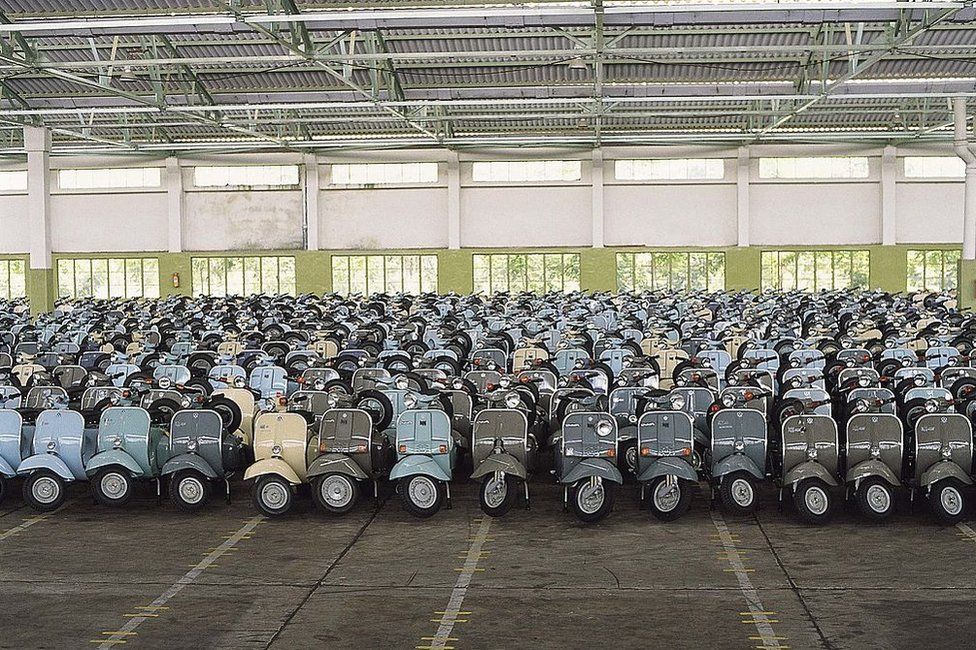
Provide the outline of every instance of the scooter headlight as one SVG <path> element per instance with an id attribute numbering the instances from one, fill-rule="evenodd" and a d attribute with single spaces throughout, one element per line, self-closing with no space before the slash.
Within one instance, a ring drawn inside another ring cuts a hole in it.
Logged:
<path id="1" fill-rule="evenodd" d="M 505 395 L 504 402 L 507 407 L 513 409 L 518 407 L 521 403 L 521 398 L 519 394 L 515 391 L 511 391 Z"/>
<path id="2" fill-rule="evenodd" d="M 745 448 L 744 441 L 740 440 L 736 440 L 734 443 L 734 451 L 738 452 L 742 452 Z"/>
<path id="3" fill-rule="evenodd" d="M 920 375 L 916 375 L 913 380 L 914 385 L 919 387 L 924 386 L 925 382 L 924 378 Z"/>
<path id="4" fill-rule="evenodd" d="M 629 382 L 627 377 L 625 376 L 621 376 L 617 381 L 618 386 L 622 387 L 627 386 Z"/>
<path id="5" fill-rule="evenodd" d="M 411 393 L 407 393 L 403 399 L 404 406 L 409 409 L 416 407 L 417 403 L 417 399 L 415 395 Z"/>
<path id="6" fill-rule="evenodd" d="M 506 388 L 511 385 L 511 379 L 508 377 L 501 377 L 499 381 L 499 385 L 504 388 Z"/>
<path id="7" fill-rule="evenodd" d="M 409 386 L 409 379 L 404 375 L 398 375 L 394 380 L 394 386 L 398 389 L 402 390 L 406 390 Z"/>
<path id="8" fill-rule="evenodd" d="M 607 420 L 603 420 L 597 424 L 596 430 L 597 434 L 601 437 L 605 437 L 610 435 L 613 431 L 613 427 L 611 423 Z"/>
<path id="9" fill-rule="evenodd" d="M 181 401 L 181 404 L 183 408 L 188 408 L 192 405 L 192 400 L 188 397 L 184 397 Z"/>
<path id="10" fill-rule="evenodd" d="M 890 349 L 894 348 L 896 343 L 894 339 L 889 338 L 884 340 L 884 347 L 888 349 Z"/>
<path id="11" fill-rule="evenodd" d="M 452 382 L 452 388 L 455 390 L 464 390 L 464 383 L 462 379 L 456 376 Z"/>
<path id="12" fill-rule="evenodd" d="M 672 394 L 669 398 L 670 406 L 674 410 L 680 411 L 684 409 L 686 405 L 686 399 L 684 395 L 680 394 Z"/>
<path id="13" fill-rule="evenodd" d="M 582 360 L 577 360 L 574 364 L 574 368 L 577 369 L 581 369 L 583 368 L 583 364 Z"/>
<path id="14" fill-rule="evenodd" d="M 121 401 L 121 395 L 118 393 L 112 393 L 109 397 L 109 402 L 113 405 L 118 405 Z"/>
<path id="15" fill-rule="evenodd" d="M 938 409 L 938 405 L 936 401 L 931 399 L 926 401 L 924 407 L 926 412 L 931 413 L 935 413 Z"/>
<path id="16" fill-rule="evenodd" d="M 321 391 L 325 390 L 325 386 L 326 382 L 325 382 L 321 379 L 317 379 L 313 384 L 313 389 L 317 391 Z"/>
<path id="17" fill-rule="evenodd" d="M 192 439 L 187 442 L 186 448 L 188 452 L 195 452 L 197 449 L 197 441 L 196 439 Z"/>
<path id="18" fill-rule="evenodd" d="M 726 408 L 730 408 L 734 406 L 735 402 L 735 396 L 731 393 L 727 393 L 722 396 L 722 403 Z"/>
<path id="19" fill-rule="evenodd" d="M 637 415 L 635 414 L 630 414 L 628 417 L 628 421 L 633 424 L 637 423 L 638 419 Z"/>
<path id="20" fill-rule="evenodd" d="M 157 384 L 160 389 L 166 390 L 172 387 L 172 380 L 167 377 L 162 377 L 158 380 Z"/>
<path id="21" fill-rule="evenodd" d="M 863 375 L 858 378 L 858 385 L 862 387 L 868 387 L 871 382 L 869 376 Z"/>
<path id="22" fill-rule="evenodd" d="M 862 399 L 858 399 L 855 403 L 854 411 L 859 412 L 864 412 L 868 410 L 868 404 L 867 400 Z"/>
<path id="23" fill-rule="evenodd" d="M 236 388 L 243 388 L 247 385 L 244 377 L 238 376 L 233 379 L 233 386 Z"/>
<path id="24" fill-rule="evenodd" d="M 55 441 L 53 440 L 49 440 L 46 447 L 48 451 L 53 451 L 55 450 L 57 446 Z"/>
<path id="25" fill-rule="evenodd" d="M 818 456 L 818 451 L 815 447 L 811 447 L 807 449 L 807 456 L 809 460 L 815 460 Z"/>
<path id="26" fill-rule="evenodd" d="M 280 456 L 282 452 L 282 449 L 280 445 L 274 445 L 271 450 L 272 457 L 273 456 Z"/>
<path id="27" fill-rule="evenodd" d="M 951 458 L 952 452 L 951 447 L 947 446 L 943 446 L 941 450 L 941 454 L 942 458 L 947 460 Z"/>
<path id="28" fill-rule="evenodd" d="M 113 448 L 117 448 L 121 447 L 122 443 L 122 437 L 120 436 L 115 436 L 112 441 L 113 447 Z"/>
<path id="29" fill-rule="evenodd" d="M 879 447 L 872 447 L 870 450 L 870 456 L 872 459 L 876 459 L 880 457 L 881 455 L 881 451 Z"/>

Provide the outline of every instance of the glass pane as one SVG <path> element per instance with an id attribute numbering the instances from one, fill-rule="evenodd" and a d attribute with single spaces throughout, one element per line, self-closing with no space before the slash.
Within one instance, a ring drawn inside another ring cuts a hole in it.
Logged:
<path id="1" fill-rule="evenodd" d="M 226 259 L 227 293 L 231 295 L 245 295 L 244 268 L 244 259 L 239 257 L 234 257 Z"/>
<path id="2" fill-rule="evenodd" d="M 140 259 L 125 259 L 126 279 L 126 291 L 127 297 L 138 297 L 142 295 L 142 264 Z"/>
<path id="3" fill-rule="evenodd" d="M 944 267 L 943 288 L 947 290 L 956 288 L 958 284 L 958 267 L 960 256 L 960 251 L 944 251 Z"/>
<path id="4" fill-rule="evenodd" d="M 852 254 L 852 259 L 851 286 L 867 288 L 870 286 L 870 253 L 867 251 L 857 251 Z"/>
<path id="5" fill-rule="evenodd" d="M 527 280 L 526 268 L 527 264 L 527 256 L 521 255 L 514 255 L 509 257 L 508 262 L 508 282 L 509 290 L 513 292 L 523 292 L 526 290 Z"/>
<path id="6" fill-rule="evenodd" d="M 833 253 L 834 277 L 834 281 L 833 288 L 838 289 L 847 288 L 852 286 L 852 279 L 851 275 L 853 260 L 853 256 L 851 252 L 847 251 L 837 251 Z"/>
<path id="7" fill-rule="evenodd" d="M 725 257 L 724 253 L 708 253 L 708 291 L 720 291 L 725 289 Z"/>
<path id="8" fill-rule="evenodd" d="M 923 289 L 925 280 L 924 274 L 925 254 L 923 251 L 913 251 L 909 250 L 907 257 L 907 291 L 917 291 Z"/>
<path id="9" fill-rule="evenodd" d="M 72 260 L 59 260 L 57 265 L 58 271 L 58 295 L 62 297 L 71 297 L 75 295 L 74 284 L 74 266 Z"/>
<path id="10" fill-rule="evenodd" d="M 403 291 L 403 264 L 401 256 L 389 255 L 385 256 L 386 278 L 385 286 L 384 290 L 388 293 L 395 293 Z"/>
<path id="11" fill-rule="evenodd" d="M 437 255 L 424 255 L 421 260 L 422 270 L 421 280 L 422 284 L 421 290 L 424 292 L 437 292 L 438 288 L 438 259 Z"/>
<path id="12" fill-rule="evenodd" d="M 407 293 L 416 294 L 422 292 L 421 271 L 421 256 L 417 255 L 408 255 L 402 257 L 402 290 Z"/>
<path id="13" fill-rule="evenodd" d="M 209 270 L 208 261 L 204 258 L 191 258 L 191 284 L 193 295 L 205 294 L 209 294 Z"/>
<path id="14" fill-rule="evenodd" d="M 785 291 L 795 290 L 797 286 L 796 270 L 797 264 L 796 253 L 792 252 L 780 252 L 779 258 L 780 288 Z"/>
<path id="15" fill-rule="evenodd" d="M 761 253 L 761 281 L 762 289 L 776 289 L 780 288 L 779 273 L 778 253 L 765 251 Z"/>
<path id="16" fill-rule="evenodd" d="M 269 295 L 275 295 L 279 293 L 278 280 L 278 257 L 261 257 L 262 281 L 262 292 Z"/>
<path id="17" fill-rule="evenodd" d="M 248 257 L 243 258 L 244 274 L 244 293 L 247 295 L 255 294 L 262 291 L 261 257 Z"/>
<path id="18" fill-rule="evenodd" d="M 507 273 L 508 261 L 508 255 L 498 254 L 500 255 L 489 255 L 491 267 L 490 274 L 490 291 L 493 293 L 507 291 L 508 271 Z"/>
<path id="19" fill-rule="evenodd" d="M 385 281 L 385 275 L 384 260 L 383 256 L 374 255 L 367 257 L 367 289 L 368 293 L 375 293 L 384 291 Z"/>
<path id="20" fill-rule="evenodd" d="M 108 284 L 109 280 L 108 275 L 108 261 L 105 259 L 92 259 L 92 278 L 93 294 L 95 298 L 106 299 L 109 297 Z"/>
<path id="21" fill-rule="evenodd" d="M 473 291 L 476 293 L 481 292 L 490 293 L 490 260 L 488 255 L 473 255 Z"/>
<path id="22" fill-rule="evenodd" d="M 143 260 L 143 286 L 144 296 L 152 298 L 157 298 L 160 296 L 158 259 L 153 258 Z"/>
<path id="23" fill-rule="evenodd" d="M 345 295 L 349 293 L 349 256 L 332 256 L 332 287 L 334 292 Z"/>
<path id="24" fill-rule="evenodd" d="M 925 288 L 934 291 L 942 290 L 942 258 L 941 251 L 935 250 L 931 250 L 926 253 L 925 262 Z"/>
<path id="25" fill-rule="evenodd" d="M 76 296 L 81 297 L 90 297 L 93 293 L 92 285 L 91 268 L 90 260 L 85 259 L 75 260 L 75 284 Z"/>
<path id="26" fill-rule="evenodd" d="M 367 293 L 367 265 L 365 256 L 352 256 L 350 259 L 350 293 Z"/>
<path id="27" fill-rule="evenodd" d="M 296 295 L 297 291 L 296 262 L 294 257 L 278 257 L 279 277 L 279 293 L 291 295 Z"/>
<path id="28" fill-rule="evenodd" d="M 616 264 L 617 286 L 619 291 L 630 291 L 634 289 L 634 253 L 618 253 L 616 256 Z"/>
<path id="29" fill-rule="evenodd" d="M 565 254 L 563 257 L 563 285 L 562 290 L 568 292 L 580 290 L 580 256 L 577 254 Z"/>
<path id="30" fill-rule="evenodd" d="M 654 273 L 653 266 L 653 253 L 639 253 L 635 255 L 635 270 L 634 274 L 635 282 L 635 289 L 639 291 L 649 291 L 653 289 L 653 277 Z"/>
<path id="31" fill-rule="evenodd" d="M 226 295 L 226 283 L 225 260 L 222 258 L 212 258 L 209 260 L 210 290 L 210 295 L 217 296 L 222 296 Z"/>
<path id="32" fill-rule="evenodd" d="M 546 284 L 545 288 L 547 292 L 554 291 L 563 291 L 563 271 L 562 256 L 559 254 L 545 254 L 544 257 Z"/>
<path id="33" fill-rule="evenodd" d="M 816 284 L 815 268 L 816 254 L 813 252 L 801 252 L 796 255 L 797 265 L 797 271 L 796 284 L 797 288 L 806 291 L 813 291 L 819 288 Z M 827 253 L 828 259 L 829 262 L 829 253 Z"/>

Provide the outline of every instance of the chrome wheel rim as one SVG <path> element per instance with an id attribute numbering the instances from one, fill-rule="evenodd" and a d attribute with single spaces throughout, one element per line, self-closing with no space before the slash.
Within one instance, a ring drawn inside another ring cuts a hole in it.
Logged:
<path id="1" fill-rule="evenodd" d="M 102 477 L 100 483 L 100 488 L 103 494 L 110 499 L 117 500 L 123 497 L 128 489 L 128 482 L 125 476 L 117 472 L 109 472 Z"/>
<path id="2" fill-rule="evenodd" d="M 264 485 L 260 492 L 261 501 L 270 509 L 275 510 L 282 508 L 287 502 L 288 497 L 287 488 L 280 483 L 276 482 L 271 482 Z"/>
<path id="3" fill-rule="evenodd" d="M 943 509 L 949 516 L 955 516 L 961 513 L 963 505 L 962 497 L 959 491 L 954 487 L 944 487 L 940 494 L 940 502 Z"/>
<path id="4" fill-rule="evenodd" d="M 742 478 L 738 478 L 733 481 L 730 489 L 732 498 L 736 504 L 742 507 L 748 507 L 753 503 L 754 497 L 754 491 L 750 481 Z"/>
<path id="5" fill-rule="evenodd" d="M 504 477 L 498 479 L 493 477 L 485 484 L 484 491 L 484 500 L 486 505 L 490 508 L 498 508 L 504 502 L 507 495 L 507 483 Z"/>
<path id="6" fill-rule="evenodd" d="M 676 508 L 681 498 L 681 490 L 680 485 L 676 482 L 670 485 L 666 480 L 660 482 L 654 491 L 653 500 L 656 509 L 661 512 L 670 512 Z"/>
<path id="7" fill-rule="evenodd" d="M 891 503 L 891 496 L 887 489 L 880 485 L 873 485 L 868 488 L 866 495 L 866 501 L 871 510 L 877 513 L 884 513 L 889 510 Z"/>
<path id="8" fill-rule="evenodd" d="M 181 480 L 177 489 L 180 499 L 186 503 L 192 505 L 198 504 L 203 499 L 204 491 L 204 487 L 201 481 L 196 477 L 186 477 Z"/>
<path id="9" fill-rule="evenodd" d="M 57 481 L 50 477 L 45 476 L 38 479 L 31 485 L 31 492 L 32 496 L 38 503 L 46 505 L 50 504 L 56 501 L 60 494 L 60 487 Z"/>
<path id="10" fill-rule="evenodd" d="M 320 493 L 324 502 L 333 508 L 342 508 L 346 506 L 351 502 L 353 495 L 353 488 L 348 478 L 340 475 L 332 475 L 323 480 L 320 487 Z"/>
<path id="11" fill-rule="evenodd" d="M 579 508 L 584 514 L 591 515 L 597 512 L 602 507 L 605 500 L 605 492 L 602 482 L 588 482 L 581 486 L 577 492 L 577 504 Z"/>
<path id="12" fill-rule="evenodd" d="M 427 509 L 432 507 L 436 501 L 437 497 L 437 487 L 433 480 L 425 476 L 417 476 L 411 479 L 408 488 L 408 495 L 411 501 L 418 507 L 422 509 Z"/>
<path id="13" fill-rule="evenodd" d="M 823 489 L 819 487 L 812 487 L 807 489 L 804 495 L 804 502 L 808 510 L 815 515 L 823 515 L 827 510 L 829 501 L 827 495 Z"/>

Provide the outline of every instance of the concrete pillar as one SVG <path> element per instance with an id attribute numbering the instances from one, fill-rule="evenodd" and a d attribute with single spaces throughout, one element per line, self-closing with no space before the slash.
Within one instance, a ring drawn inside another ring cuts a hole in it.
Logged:
<path id="1" fill-rule="evenodd" d="M 24 127 L 24 143 L 27 156 L 28 187 L 27 210 L 27 225 L 29 237 L 29 270 L 27 274 L 27 290 L 32 315 L 53 310 L 57 289 L 53 270 L 50 216 L 50 196 L 51 184 L 50 153 L 51 143 L 50 132 L 47 128 L 33 127 Z"/>
<path id="2" fill-rule="evenodd" d="M 592 245 L 595 249 L 604 247 L 605 227 L 604 204 L 604 194 L 605 168 L 602 150 L 594 149 L 592 153 L 591 186 L 592 241 Z"/>
<path id="3" fill-rule="evenodd" d="M 891 145 L 883 148 L 881 167 L 881 244 L 885 246 L 892 246 L 896 244 L 896 177 L 897 173 L 896 164 L 897 149 Z"/>
<path id="4" fill-rule="evenodd" d="M 24 142 L 27 155 L 28 187 L 28 204 L 27 209 L 30 246 L 30 269 L 50 269 L 52 265 L 50 215 L 50 153 L 51 141 L 49 129 L 37 127 L 24 127 Z"/>
<path id="5" fill-rule="evenodd" d="M 319 164 L 318 157 L 314 154 L 309 153 L 304 155 L 305 179 L 305 215 L 306 249 L 310 251 L 320 250 L 319 230 L 319 201 L 320 185 Z"/>
<path id="6" fill-rule="evenodd" d="M 168 235 L 168 252 L 173 253 L 180 253 L 183 249 L 183 185 L 182 172 L 179 164 L 179 160 L 175 157 L 168 157 L 166 160 L 165 179 L 167 195 Z"/>
<path id="7" fill-rule="evenodd" d="M 750 167 L 751 163 L 749 146 L 739 147 L 736 163 L 736 185 L 737 243 L 738 247 L 750 247 L 750 198 L 749 194 L 750 184 Z"/>
<path id="8" fill-rule="evenodd" d="M 452 152 L 447 162 L 447 185 L 448 195 L 447 200 L 448 222 L 448 249 L 453 250 L 461 249 L 461 221 L 460 178 L 459 159 L 457 154 Z"/>

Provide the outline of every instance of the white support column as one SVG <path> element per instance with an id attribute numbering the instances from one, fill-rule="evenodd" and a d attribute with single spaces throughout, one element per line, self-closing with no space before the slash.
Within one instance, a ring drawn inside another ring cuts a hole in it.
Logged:
<path id="1" fill-rule="evenodd" d="M 183 186 L 182 171 L 180 167 L 178 158 L 169 156 L 166 160 L 166 167 L 165 171 L 166 177 L 168 228 L 168 250 L 172 253 L 182 252 L 183 248 Z"/>
<path id="2" fill-rule="evenodd" d="M 749 146 L 738 147 L 736 180 L 737 212 L 737 247 L 750 247 L 750 188 L 751 160 Z"/>
<path id="3" fill-rule="evenodd" d="M 319 250 L 320 243 L 319 234 L 319 197 L 320 187 L 319 160 L 317 155 L 310 153 L 304 155 L 305 179 L 305 205 L 306 249 L 310 251 Z"/>
<path id="4" fill-rule="evenodd" d="M 592 225 L 592 247 L 597 248 L 603 248 L 605 240 L 604 188 L 605 168 L 602 150 L 594 149 L 592 153 L 591 186 L 591 197 L 592 205 L 591 209 Z"/>
<path id="5" fill-rule="evenodd" d="M 896 241 L 896 203 L 897 149 L 890 145 L 883 148 L 881 167 L 881 245 L 894 245 Z"/>
<path id="6" fill-rule="evenodd" d="M 447 162 L 447 185 L 448 195 L 447 199 L 448 223 L 448 249 L 457 250 L 461 248 L 461 227 L 460 172 L 459 159 L 457 153 L 451 152 Z"/>
<path id="7" fill-rule="evenodd" d="M 30 247 L 30 269 L 48 269 L 52 268 L 50 210 L 50 191 L 51 187 L 50 160 L 51 139 L 49 130 L 41 127 L 24 127 L 24 141 L 27 154 L 28 188 L 28 203 L 27 210 Z"/>

